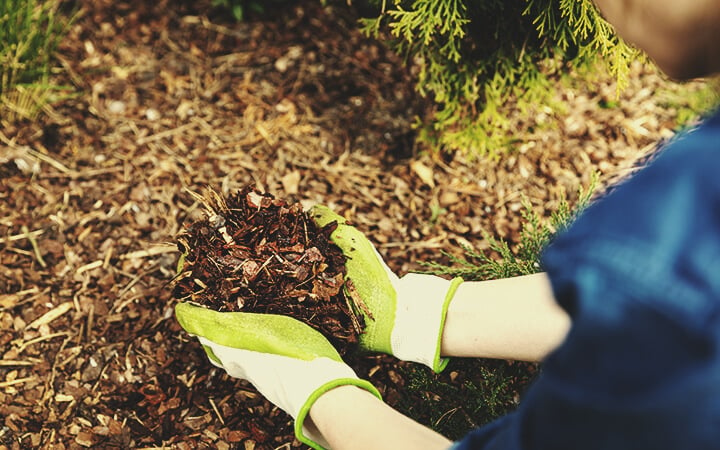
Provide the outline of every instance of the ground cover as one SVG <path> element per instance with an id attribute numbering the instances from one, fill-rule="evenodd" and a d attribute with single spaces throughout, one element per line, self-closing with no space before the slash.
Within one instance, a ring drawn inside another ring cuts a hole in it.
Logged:
<path id="1" fill-rule="evenodd" d="M 543 217 L 555 209 L 563 194 L 572 202 L 578 187 L 587 184 L 596 170 L 604 187 L 628 175 L 657 144 L 673 135 L 678 109 L 656 94 L 679 91 L 650 68 L 636 66 L 629 88 L 617 98 L 614 83 L 605 79 L 558 88 L 557 100 L 566 107 L 562 113 L 540 106 L 530 118 L 512 111 L 518 136 L 512 152 L 497 161 L 471 160 L 460 155 L 432 155 L 418 151 L 413 139 L 412 120 L 427 105 L 413 92 L 412 71 L 405 69 L 400 58 L 358 33 L 352 10 L 342 5 L 323 7 L 311 0 L 290 4 L 273 16 L 237 23 L 212 10 L 206 2 L 100 1 L 79 2 L 81 13 L 61 47 L 62 85 L 75 85 L 77 93 L 32 122 L 2 122 L 0 140 L 0 448 L 297 448 L 289 418 L 258 395 L 251 386 L 211 367 L 198 343 L 183 333 L 173 317 L 172 281 L 179 256 L 175 238 L 203 214 L 197 195 L 208 185 L 226 195 L 248 185 L 307 207 L 322 202 L 352 220 L 374 242 L 392 269 L 399 273 L 420 269 L 419 260 L 440 260 L 440 249 L 458 255 L 463 244 L 487 249 L 483 231 L 515 243 L 520 227 L 523 198 Z M 453 361 L 445 373 L 435 379 L 416 366 L 378 355 L 350 355 L 361 376 L 374 382 L 389 403 L 440 429 L 451 423 L 456 434 L 515 406 L 534 367 L 487 360 L 481 371 L 467 372 L 465 361 Z M 465 387 L 464 395 L 479 398 L 475 411 L 453 401 L 449 388 Z M 488 383 L 491 374 L 508 373 L 508 383 L 500 387 Z"/>

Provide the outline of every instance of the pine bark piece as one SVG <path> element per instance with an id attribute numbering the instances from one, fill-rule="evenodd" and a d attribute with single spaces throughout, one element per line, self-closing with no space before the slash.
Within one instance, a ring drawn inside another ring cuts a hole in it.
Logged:
<path id="1" fill-rule="evenodd" d="M 356 346 L 359 334 L 363 328 L 362 315 L 357 313 L 353 300 L 345 295 L 345 257 L 329 237 L 336 227 L 336 222 L 319 229 L 298 202 L 290 204 L 249 186 L 225 198 L 213 191 L 198 199 L 205 205 L 206 218 L 190 225 L 178 238 L 178 247 L 185 256 L 182 271 L 176 279 L 172 296 L 181 301 L 188 301 L 222 312 L 249 312 L 288 315 L 305 323 L 324 334 L 343 356 Z"/>

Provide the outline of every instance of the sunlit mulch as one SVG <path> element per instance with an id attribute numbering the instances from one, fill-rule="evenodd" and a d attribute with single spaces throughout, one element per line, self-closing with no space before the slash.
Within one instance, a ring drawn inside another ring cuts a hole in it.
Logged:
<path id="1" fill-rule="evenodd" d="M 268 19 L 236 24 L 211 11 L 206 2 L 82 1 L 82 14 L 62 47 L 63 82 L 76 84 L 79 95 L 63 102 L 36 123 L 3 124 L 0 134 L 0 425 L 0 448 L 255 448 L 300 447 L 292 436 L 291 419 L 260 397 L 248 383 L 232 379 L 209 365 L 199 345 L 182 332 L 172 315 L 170 288 L 178 257 L 176 238 L 186 225 L 201 217 L 201 205 L 193 194 L 210 186 L 226 195 L 248 184 L 306 207 L 323 202 L 349 218 L 374 241 L 392 269 L 402 273 L 418 268 L 417 261 L 440 258 L 440 250 L 458 254 L 462 243 L 484 249 L 483 232 L 514 241 L 522 221 L 519 212 L 525 197 L 538 212 L 549 214 L 564 194 L 571 200 L 597 169 L 604 184 L 628 174 L 637 159 L 651 152 L 657 142 L 672 135 L 675 110 L 661 108 L 653 93 L 672 87 L 650 69 L 638 67 L 631 85 L 612 108 L 616 91 L 612 81 L 559 90 L 568 110 L 560 115 L 540 106 L 531 119 L 518 119 L 515 149 L 499 161 L 427 156 L 415 147 L 411 122 L 424 108 L 399 57 L 358 33 L 351 10 L 341 4 L 324 7 L 313 1 L 294 3 Z M 407 392 L 400 364 L 388 356 L 357 356 L 362 376 L 371 380 L 393 405 Z M 449 369 L 445 381 L 462 380 L 462 374 Z"/>

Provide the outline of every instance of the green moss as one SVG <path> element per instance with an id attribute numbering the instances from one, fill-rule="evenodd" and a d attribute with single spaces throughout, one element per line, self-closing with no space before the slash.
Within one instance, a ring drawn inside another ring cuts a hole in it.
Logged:
<path id="1" fill-rule="evenodd" d="M 231 13 L 234 19 L 238 21 L 243 21 L 249 12 L 261 13 L 265 12 L 264 2 L 252 0 L 212 0 L 211 6 L 224 9 Z"/>

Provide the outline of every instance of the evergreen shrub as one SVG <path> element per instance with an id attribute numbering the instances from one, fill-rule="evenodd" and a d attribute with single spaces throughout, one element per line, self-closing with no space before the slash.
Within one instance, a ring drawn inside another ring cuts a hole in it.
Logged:
<path id="1" fill-rule="evenodd" d="M 591 0 L 422 0 L 370 0 L 377 8 L 378 16 L 362 19 L 362 28 L 366 34 L 379 38 L 390 35 L 389 45 L 404 56 L 417 70 L 417 92 L 433 100 L 435 107 L 428 117 L 418 118 L 419 140 L 431 148 L 464 151 L 471 155 L 497 155 L 511 138 L 508 102 L 527 114 L 530 106 L 549 101 L 553 80 L 572 69 L 583 70 L 602 63 L 617 80 L 620 90 L 627 81 L 630 63 L 640 57 L 640 53 L 617 37 Z"/>

